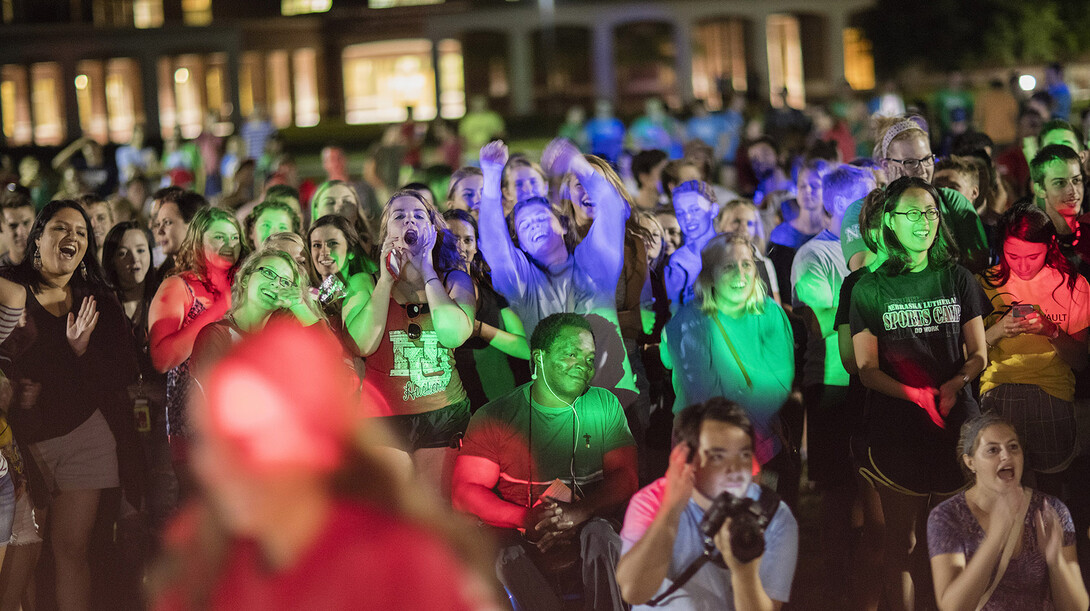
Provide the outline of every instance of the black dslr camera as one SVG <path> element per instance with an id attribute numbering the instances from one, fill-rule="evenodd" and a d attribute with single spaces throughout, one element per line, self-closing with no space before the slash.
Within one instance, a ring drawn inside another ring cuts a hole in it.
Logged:
<path id="1" fill-rule="evenodd" d="M 762 487 L 761 500 L 754 500 L 747 497 L 739 498 L 725 491 L 716 497 L 700 525 L 706 553 L 716 552 L 714 538 L 728 518 L 732 519 L 729 535 L 731 552 L 741 563 L 747 563 L 761 556 L 765 549 L 764 532 L 774 515 L 779 505 L 779 498 L 774 492 Z M 717 562 L 722 562 L 722 558 L 717 558 Z"/>

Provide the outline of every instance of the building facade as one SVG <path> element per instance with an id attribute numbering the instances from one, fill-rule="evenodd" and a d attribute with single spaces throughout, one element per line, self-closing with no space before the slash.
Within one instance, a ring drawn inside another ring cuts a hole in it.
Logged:
<path id="1" fill-rule="evenodd" d="M 609 99 L 624 113 L 635 113 L 644 99 L 656 95 L 676 108 L 698 98 L 717 108 L 725 91 L 748 91 L 779 105 L 784 90 L 792 107 L 830 94 L 845 78 L 855 90 L 875 86 L 869 44 L 851 24 L 872 0 L 559 0 L 232 0 L 0 0 L 0 133 L 8 146 L 59 145 L 83 134 L 102 142 L 127 142 L 136 124 L 166 136 L 178 128 L 187 139 L 199 133 L 209 112 L 234 125 L 260 107 L 279 127 L 398 122 L 412 106 L 415 119 L 460 118 L 472 96 L 485 96 L 493 108 L 510 116 L 561 115 L 573 104 L 588 107 L 597 99 Z"/>

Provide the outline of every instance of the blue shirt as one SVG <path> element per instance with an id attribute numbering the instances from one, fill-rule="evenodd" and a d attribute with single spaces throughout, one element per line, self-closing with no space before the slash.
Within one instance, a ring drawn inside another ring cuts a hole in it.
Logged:
<path id="1" fill-rule="evenodd" d="M 591 153 L 603 158 L 612 163 L 616 163 L 622 151 L 625 135 L 625 128 L 623 123 L 614 117 L 604 119 L 598 118 L 591 119 L 586 125 L 586 133 L 589 143 Z"/>
<path id="2" fill-rule="evenodd" d="M 797 560 L 798 544 L 798 523 L 782 500 L 765 533 L 766 550 L 760 562 L 759 577 L 766 594 L 773 600 L 788 602 Z M 709 561 L 682 587 L 655 607 L 635 605 L 633 611 L 656 609 L 674 611 L 733 611 L 735 607 L 730 570 Z M 699 527 L 706 513 L 696 502 L 690 499 L 680 518 L 672 555 L 666 578 L 656 592 L 656 596 L 670 587 L 675 579 L 695 560 L 703 554 L 703 541 Z M 621 533 L 622 554 L 627 553 L 644 534 L 660 507 L 665 490 L 666 478 L 660 478 L 636 493 L 629 503 Z M 755 500 L 759 498 L 761 489 L 757 484 L 751 484 L 745 496 Z"/>

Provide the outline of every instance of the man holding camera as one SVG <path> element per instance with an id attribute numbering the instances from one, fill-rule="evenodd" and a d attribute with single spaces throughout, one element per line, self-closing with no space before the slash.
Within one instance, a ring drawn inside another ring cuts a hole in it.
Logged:
<path id="1" fill-rule="evenodd" d="M 452 501 L 454 508 L 474 515 L 483 523 L 495 528 L 501 549 L 496 565 L 499 578 L 519 611 L 552 611 L 562 608 L 561 595 L 580 590 L 586 607 L 601 611 L 625 609 L 614 575 L 621 541 L 608 517 L 618 515 L 638 486 L 635 445 L 618 398 L 607 390 L 589 385 L 595 371 L 595 344 L 589 321 L 572 312 L 549 315 L 538 324 L 530 338 L 533 381 L 483 406 L 472 416 L 452 477 Z"/>
<path id="2" fill-rule="evenodd" d="M 754 432 L 752 425 L 742 409 L 728 399 L 716 398 L 687 408 L 677 415 L 676 432 L 680 439 L 671 454 L 666 476 L 637 492 L 629 504 L 621 533 L 622 556 L 616 573 L 624 599 L 639 609 L 702 610 L 706 609 L 777 610 L 788 600 L 797 560 L 798 525 L 787 506 L 772 492 L 752 482 Z M 726 519 L 720 527 L 710 523 L 716 514 Z"/>

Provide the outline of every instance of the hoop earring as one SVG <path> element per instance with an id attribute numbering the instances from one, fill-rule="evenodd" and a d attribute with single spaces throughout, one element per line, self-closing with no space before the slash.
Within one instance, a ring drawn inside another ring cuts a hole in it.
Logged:
<path id="1" fill-rule="evenodd" d="M 81 277 L 84 281 L 88 280 L 86 264 L 82 260 L 79 266 L 79 270 Z"/>
<path id="2" fill-rule="evenodd" d="M 42 262 L 41 258 L 40 251 L 35 251 L 32 263 L 33 268 L 37 271 L 41 271 L 42 267 Z"/>

